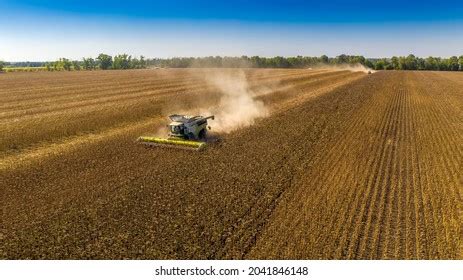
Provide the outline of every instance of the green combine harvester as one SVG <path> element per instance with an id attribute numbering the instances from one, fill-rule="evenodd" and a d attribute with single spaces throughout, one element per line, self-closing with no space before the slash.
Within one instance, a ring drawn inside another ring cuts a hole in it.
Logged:
<path id="1" fill-rule="evenodd" d="M 171 122 L 168 126 L 169 130 L 168 138 L 163 138 L 144 136 L 139 137 L 137 141 L 143 144 L 151 146 L 156 146 L 172 148 L 178 148 L 200 150 L 206 146 L 206 142 L 207 129 L 211 129 L 207 125 L 208 119 L 214 120 L 214 116 L 202 117 L 204 116 L 191 116 L 174 114 L 169 116 Z"/>

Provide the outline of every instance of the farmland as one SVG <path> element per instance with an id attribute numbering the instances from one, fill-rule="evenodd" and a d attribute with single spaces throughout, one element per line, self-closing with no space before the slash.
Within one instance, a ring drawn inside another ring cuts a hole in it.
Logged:
<path id="1" fill-rule="evenodd" d="M 396 71 L 368 74 L 346 71 L 291 69 L 227 70 L 159 69 L 153 70 L 15 73 L 0 75 L 0 205 L 2 212 L 0 227 L 0 257 L 6 259 L 70 258 L 75 259 L 128 258 L 157 259 L 463 259 L 462 165 L 463 161 L 463 73 Z M 153 133 L 165 124 L 165 116 L 171 113 L 200 113 L 199 109 L 216 107 L 223 98 L 220 88 L 206 80 L 218 70 L 225 77 L 237 77 L 235 72 L 241 71 L 252 98 L 265 106 L 267 114 L 229 132 L 218 131 L 213 135 L 221 140 L 199 153 L 181 150 L 146 148 L 133 142 L 138 136 Z"/>

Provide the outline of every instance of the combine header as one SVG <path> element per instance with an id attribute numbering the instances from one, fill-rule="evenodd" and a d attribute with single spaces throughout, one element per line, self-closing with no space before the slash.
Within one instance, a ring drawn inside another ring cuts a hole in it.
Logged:
<path id="1" fill-rule="evenodd" d="M 202 117 L 204 116 L 190 116 L 174 114 L 169 116 L 171 122 L 168 126 L 169 130 L 168 138 L 161 138 L 145 136 L 138 137 L 137 141 L 145 145 L 187 149 L 200 150 L 206 146 L 206 136 L 208 127 L 207 122 L 208 118 L 214 120 L 214 116 Z"/>

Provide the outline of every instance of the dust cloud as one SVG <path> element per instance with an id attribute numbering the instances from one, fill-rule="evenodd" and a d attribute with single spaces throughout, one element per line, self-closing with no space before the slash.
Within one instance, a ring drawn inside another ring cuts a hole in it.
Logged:
<path id="1" fill-rule="evenodd" d="M 173 101 L 168 105 L 164 115 L 169 115 L 175 113 L 185 113 L 189 115 L 199 115 L 206 116 L 215 115 L 215 120 L 208 122 L 214 131 L 221 133 L 229 133 L 237 130 L 241 128 L 253 125 L 258 119 L 269 116 L 270 110 L 259 97 L 281 91 L 289 91 L 293 86 L 286 83 L 282 83 L 281 77 L 270 75 L 263 70 L 256 76 L 245 69 L 204 69 L 194 68 L 190 70 L 189 76 L 204 82 L 208 93 L 203 96 L 199 96 L 193 100 L 182 102 Z M 345 65 L 317 65 L 310 69 L 317 70 L 340 71 L 340 70 L 366 73 L 374 71 L 360 64 L 347 64 Z M 166 126 L 169 120 L 166 120 L 167 123 L 156 131 L 156 135 L 164 135 L 168 133 Z"/>
<path id="2" fill-rule="evenodd" d="M 254 124 L 256 119 L 267 116 L 269 112 L 262 101 L 253 99 L 256 96 L 266 95 L 274 90 L 269 88 L 254 90 L 250 88 L 246 75 L 241 69 L 236 71 L 220 71 L 209 73 L 205 78 L 206 82 L 214 89 L 221 93 L 219 102 L 216 106 L 209 108 L 204 111 L 203 115 L 215 114 L 215 120 L 211 124 L 215 131 L 226 133 L 233 131 L 240 128 Z"/>
<path id="3" fill-rule="evenodd" d="M 337 70 L 345 70 L 353 72 L 361 72 L 366 73 L 370 72 L 372 73 L 376 72 L 376 71 L 363 65 L 359 63 L 357 64 L 346 64 L 334 65 L 322 64 L 312 67 L 312 69 L 318 69 Z"/>

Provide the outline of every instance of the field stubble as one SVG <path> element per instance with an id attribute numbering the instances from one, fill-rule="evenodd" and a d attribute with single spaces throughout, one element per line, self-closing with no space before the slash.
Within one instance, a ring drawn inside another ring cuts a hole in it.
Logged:
<path id="1" fill-rule="evenodd" d="M 245 70 L 255 100 L 261 100 L 272 111 L 270 117 L 259 120 L 253 125 L 221 136 L 222 140 L 202 153 L 175 150 L 149 149 L 133 144 L 135 138 L 161 124 L 167 108 L 193 110 L 199 105 L 198 96 L 207 96 L 211 106 L 220 99 L 214 88 L 203 81 L 200 74 L 177 70 L 155 73 L 147 71 L 110 72 L 71 74 L 52 73 L 16 74 L 0 85 L 0 96 L 6 100 L 2 105 L 2 147 L 3 159 L 1 198 L 2 215 L 0 255 L 4 258 L 204 258 L 367 259 L 462 258 L 462 189 L 460 170 L 463 157 L 461 76 L 429 72 L 380 72 L 369 76 L 345 71 L 268 70 Z M 42 95 L 45 101 L 44 107 L 36 107 Z M 29 87 L 19 82 L 27 77 Z M 173 97 L 182 105 L 172 104 Z"/>

